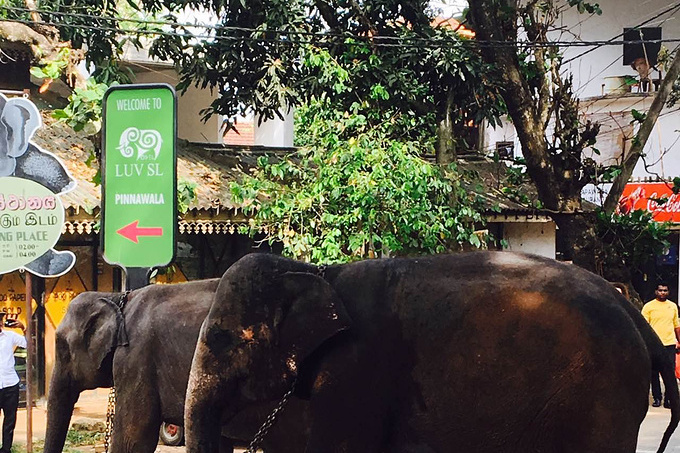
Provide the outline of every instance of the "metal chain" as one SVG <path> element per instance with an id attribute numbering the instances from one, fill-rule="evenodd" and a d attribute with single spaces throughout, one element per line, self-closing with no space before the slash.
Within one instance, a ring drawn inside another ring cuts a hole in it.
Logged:
<path id="1" fill-rule="evenodd" d="M 279 415 L 286 405 L 294 392 L 296 381 L 294 381 L 291 388 L 283 397 L 277 406 L 267 418 L 259 429 L 251 443 L 249 445 L 245 453 L 255 453 L 258 448 L 276 421 Z"/>
<path id="2" fill-rule="evenodd" d="M 115 406 L 116 394 L 115 387 L 111 387 L 110 392 L 108 398 L 108 403 L 106 419 L 106 430 L 104 440 L 104 452 L 109 453 L 110 441 L 113 434 L 113 421 L 115 413 Z"/>

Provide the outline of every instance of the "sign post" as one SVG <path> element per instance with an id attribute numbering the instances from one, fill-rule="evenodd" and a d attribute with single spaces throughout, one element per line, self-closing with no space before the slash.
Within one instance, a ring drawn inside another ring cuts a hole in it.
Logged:
<path id="1" fill-rule="evenodd" d="M 69 251 L 57 251 L 52 248 L 58 241 L 64 221 L 64 209 L 58 195 L 72 190 L 77 184 L 57 157 L 41 148 L 32 141 L 33 134 L 42 125 L 41 116 L 37 108 L 30 100 L 23 98 L 8 99 L 0 92 L 0 115 L 3 125 L 0 129 L 0 153 L 3 157 L 3 164 L 0 168 L 0 275 L 19 270 L 25 271 L 27 344 L 26 375 L 27 452 L 32 453 L 33 348 L 32 305 L 32 274 L 45 278 L 65 275 L 75 265 L 75 255 Z"/>
<path id="2" fill-rule="evenodd" d="M 133 289 L 148 284 L 148 273 L 150 268 L 169 264 L 175 257 L 175 235 L 177 224 L 176 191 L 176 98 L 173 87 L 165 84 L 146 85 L 119 85 L 110 88 L 104 96 L 103 111 L 104 116 L 102 174 L 102 241 L 103 255 L 107 262 L 123 267 L 126 271 L 126 289 Z"/>

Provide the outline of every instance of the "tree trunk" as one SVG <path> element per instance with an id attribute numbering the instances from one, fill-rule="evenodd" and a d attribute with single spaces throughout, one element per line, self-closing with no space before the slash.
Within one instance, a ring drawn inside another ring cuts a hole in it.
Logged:
<path id="1" fill-rule="evenodd" d="M 80 391 L 73 388 L 72 382 L 67 373 L 63 373 L 57 366 L 54 371 L 51 381 L 47 409 L 47 427 L 44 448 L 44 453 L 61 453 L 63 449 L 67 433 L 75 404 L 78 399 Z"/>
<path id="2" fill-rule="evenodd" d="M 680 51 L 678 51 L 667 74 L 665 76 L 635 139 L 632 147 L 627 156 L 623 156 L 622 171 L 615 180 L 603 206 L 604 211 L 609 214 L 613 213 L 618 205 L 619 200 L 626 185 L 631 176 L 638 161 L 641 156 L 650 134 L 677 79 L 680 74 Z"/>
<path id="3" fill-rule="evenodd" d="M 436 157 L 436 161 L 439 165 L 444 166 L 456 161 L 457 157 L 456 148 L 456 138 L 454 135 L 454 120 L 452 116 L 453 100 L 453 94 L 448 92 L 445 110 L 442 116 L 438 121 L 437 128 Z"/>
<path id="4" fill-rule="evenodd" d="M 579 212 L 581 213 L 574 213 L 556 214 L 552 216 L 558 226 L 558 235 L 565 246 L 564 253 L 564 259 L 593 272 L 599 273 L 597 267 L 597 263 L 595 259 L 596 225 L 596 218 L 594 213 Z"/>

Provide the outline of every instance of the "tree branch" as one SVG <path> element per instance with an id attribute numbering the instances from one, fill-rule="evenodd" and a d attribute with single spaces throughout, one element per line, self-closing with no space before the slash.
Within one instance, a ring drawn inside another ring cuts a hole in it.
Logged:
<path id="1" fill-rule="evenodd" d="M 319 11 L 322 17 L 327 24 L 331 30 L 336 31 L 340 29 L 340 25 L 336 14 L 336 8 L 330 4 L 324 1 L 320 0 L 315 0 L 315 6 Z"/>
<path id="2" fill-rule="evenodd" d="M 663 108 L 676 80 L 680 74 L 680 51 L 678 51 L 651 105 L 628 154 L 623 161 L 621 173 L 615 179 L 603 206 L 605 213 L 612 214 L 615 210 L 625 187 L 632 174 L 646 144 L 654 126 Z"/>
<path id="3" fill-rule="evenodd" d="M 43 59 L 49 59 L 58 49 L 55 43 L 46 38 L 45 36 L 37 32 L 27 25 L 15 22 L 5 21 L 0 21 L 0 42 L 6 42 L 22 48 L 33 56 L 33 60 L 37 62 Z"/>

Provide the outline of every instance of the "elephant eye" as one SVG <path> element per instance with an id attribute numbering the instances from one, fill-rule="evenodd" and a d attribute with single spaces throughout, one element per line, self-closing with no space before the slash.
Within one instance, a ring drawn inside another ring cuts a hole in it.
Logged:
<path id="1" fill-rule="evenodd" d="M 206 333 L 206 343 L 210 348 L 225 349 L 230 349 L 235 346 L 236 343 L 235 338 L 229 330 L 225 330 L 221 329 L 217 326 L 213 325 L 208 330 Z"/>

